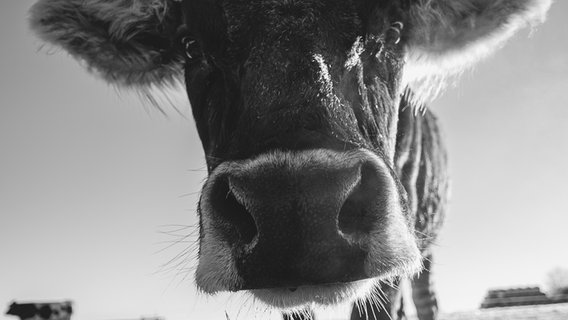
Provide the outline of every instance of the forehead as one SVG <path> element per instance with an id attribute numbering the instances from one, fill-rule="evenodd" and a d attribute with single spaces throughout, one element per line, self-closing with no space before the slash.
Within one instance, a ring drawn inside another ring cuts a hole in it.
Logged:
<path id="1" fill-rule="evenodd" d="M 293 28 L 297 27 L 316 26 L 322 23 L 328 23 L 331 28 L 338 24 L 348 23 L 353 21 L 355 11 L 351 0 L 254 0 L 250 1 L 244 0 L 224 0 L 219 3 L 223 7 L 228 18 L 233 18 L 233 22 L 242 23 L 247 21 L 266 26 L 270 26 L 278 28 L 283 27 L 289 27 Z"/>
<path id="2" fill-rule="evenodd" d="M 186 0 L 184 10 L 188 20 L 199 33 L 206 37 L 205 41 L 214 41 L 225 40 L 234 45 L 258 44 L 268 42 L 293 43 L 299 46 L 309 43 L 313 46 L 344 46 L 344 42 L 351 41 L 359 33 L 361 25 L 356 6 L 353 0 L 222 0 L 218 1 Z"/>

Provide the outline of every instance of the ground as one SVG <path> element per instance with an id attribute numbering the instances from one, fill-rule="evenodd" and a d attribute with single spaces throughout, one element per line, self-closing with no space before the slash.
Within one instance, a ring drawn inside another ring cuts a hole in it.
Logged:
<path id="1" fill-rule="evenodd" d="M 560 304 L 555 304 L 535 306 L 512 307 L 477 310 L 469 312 L 458 312 L 440 315 L 440 320 L 530 320 L 563 320 L 568 319 L 568 303 L 562 303 Z"/>

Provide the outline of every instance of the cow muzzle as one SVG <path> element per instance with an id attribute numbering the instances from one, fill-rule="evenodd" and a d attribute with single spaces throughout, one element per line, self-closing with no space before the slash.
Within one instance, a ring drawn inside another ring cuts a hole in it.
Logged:
<path id="1" fill-rule="evenodd" d="M 196 279 L 197 285 L 204 291 L 210 293 L 248 289 L 291 288 L 283 291 L 293 293 L 297 287 L 331 287 L 330 284 L 347 283 L 369 278 L 382 278 L 411 274 L 420 269 L 420 254 L 406 218 L 404 199 L 390 170 L 383 160 L 368 151 L 360 150 L 345 152 L 317 149 L 293 152 L 274 151 L 249 160 L 225 162 L 214 170 L 205 184 L 199 206 L 200 216 L 200 248 Z"/>

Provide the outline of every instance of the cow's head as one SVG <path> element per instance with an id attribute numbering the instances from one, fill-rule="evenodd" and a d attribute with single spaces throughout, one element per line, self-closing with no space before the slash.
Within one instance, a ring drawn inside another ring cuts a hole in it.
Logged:
<path id="1" fill-rule="evenodd" d="M 545 0 L 149 0 L 42 0 L 32 9 L 32 26 L 43 38 L 66 49 L 109 82 L 124 86 L 144 87 L 168 84 L 183 76 L 210 172 L 198 207 L 200 218 L 200 253 L 196 276 L 197 284 L 204 292 L 251 290 L 258 298 L 283 309 L 312 302 L 326 304 L 351 299 L 371 288 L 375 280 L 412 275 L 421 269 L 421 255 L 416 243 L 410 210 L 394 164 L 399 106 L 403 92 L 412 86 L 459 70 L 491 51 L 525 23 L 540 20 L 550 3 Z"/>

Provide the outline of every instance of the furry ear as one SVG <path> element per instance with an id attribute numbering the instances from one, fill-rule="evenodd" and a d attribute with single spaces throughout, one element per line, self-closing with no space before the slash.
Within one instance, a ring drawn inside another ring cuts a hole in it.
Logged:
<path id="1" fill-rule="evenodd" d="M 410 7 L 407 30 L 408 68 L 407 82 L 430 77 L 442 77 L 448 74 L 458 73 L 476 61 L 486 56 L 499 47 L 518 30 L 528 25 L 543 22 L 546 13 L 551 4 L 552 0 L 414 0 L 414 4 Z"/>
<path id="2" fill-rule="evenodd" d="M 181 23 L 181 9 L 177 0 L 39 0 L 31 9 L 30 23 L 33 31 L 46 42 L 63 48 L 76 58 L 84 62 L 90 71 L 94 71 L 108 82 L 122 86 L 136 86 L 145 87 L 165 85 L 175 82 L 181 77 L 183 70 L 183 56 L 176 32 Z"/>

